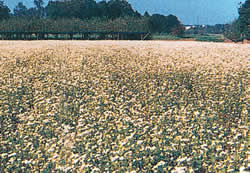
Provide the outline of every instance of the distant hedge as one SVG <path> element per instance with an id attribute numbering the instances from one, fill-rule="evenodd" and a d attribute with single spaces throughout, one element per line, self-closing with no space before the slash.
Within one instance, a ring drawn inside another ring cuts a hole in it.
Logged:
<path id="1" fill-rule="evenodd" d="M 199 37 L 195 40 L 198 41 L 213 42 L 224 42 L 224 39 L 212 36 L 203 36 Z"/>
<path id="2" fill-rule="evenodd" d="M 95 31 L 118 32 L 151 32 L 150 17 L 143 17 L 139 18 L 133 17 L 124 17 L 111 20 L 113 19 L 101 18 L 96 18 L 83 20 L 79 19 L 61 19 L 53 20 L 55 19 L 27 18 L 11 18 L 7 20 L 0 21 L 0 31 L 5 31 L 28 32 L 72 32 L 91 31 Z"/>

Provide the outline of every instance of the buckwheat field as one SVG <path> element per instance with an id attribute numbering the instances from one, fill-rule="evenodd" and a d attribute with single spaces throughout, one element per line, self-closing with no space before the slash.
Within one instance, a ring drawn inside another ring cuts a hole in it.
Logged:
<path id="1" fill-rule="evenodd" d="M 249 171 L 248 133 L 249 129 L 248 118 L 249 89 L 248 84 L 248 66 L 250 54 L 250 44 L 242 44 L 160 41 L 36 41 L 29 42 L 18 41 L 0 41 L 0 168 L 0 172 L 151 172 L 238 172 Z"/>

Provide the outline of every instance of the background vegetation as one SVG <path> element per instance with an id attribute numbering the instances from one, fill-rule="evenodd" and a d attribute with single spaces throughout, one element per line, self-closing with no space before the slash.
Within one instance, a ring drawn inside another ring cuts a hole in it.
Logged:
<path id="1" fill-rule="evenodd" d="M 167 40 L 172 37 L 175 41 L 177 37 L 183 38 L 184 28 L 183 26 L 176 16 L 172 15 L 165 16 L 160 14 L 154 14 L 151 16 L 147 11 L 143 15 L 133 9 L 131 5 L 127 1 L 115 0 L 97 2 L 94 0 L 74 0 L 62 2 L 60 1 L 50 1 L 45 7 L 43 0 L 34 0 L 35 7 L 28 8 L 21 2 L 18 3 L 11 14 L 8 7 L 0 0 L 0 31 L 38 31 L 59 32 L 63 31 L 65 32 L 84 31 L 88 30 L 95 31 L 112 31 L 135 32 L 148 32 L 155 33 L 154 39 L 163 39 L 164 34 Z M 227 38 L 234 41 L 240 41 L 244 39 L 250 39 L 250 0 L 246 0 L 245 2 L 240 4 L 239 10 L 239 18 L 229 24 L 217 24 L 213 26 L 208 25 L 205 27 L 198 26 L 185 32 L 186 35 L 200 34 L 203 35 L 205 34 L 207 38 L 200 38 L 199 41 L 220 41 L 222 40 L 212 38 L 207 34 L 223 34 Z"/>
<path id="2" fill-rule="evenodd" d="M 238 12 L 239 10 L 239 18 L 231 23 L 225 32 L 225 36 L 230 39 L 233 40 L 237 41 L 241 40 L 246 39 L 250 40 L 250 0 L 246 0 L 245 3 L 241 3 Z"/>
<path id="3" fill-rule="evenodd" d="M 29 32 L 38 31 L 60 32 L 62 31 L 66 32 L 83 31 L 112 31 L 135 32 L 161 32 L 179 35 L 183 34 L 183 27 L 177 17 L 173 15 L 166 16 L 158 14 L 155 14 L 151 16 L 147 12 L 143 15 L 133 9 L 131 5 L 126 1 L 116 0 L 96 2 L 95 0 L 74 0 L 62 2 L 56 1 L 50 1 L 47 6 L 44 7 L 43 0 L 34 0 L 35 8 L 28 8 L 20 1 L 13 10 L 13 14 L 10 14 L 8 7 L 1 3 L 4 8 L 0 12 L 5 13 L 5 17 L 2 17 L 0 23 L 0 31 L 31 31 Z"/>
<path id="4" fill-rule="evenodd" d="M 145 17 L 143 18 L 138 18 L 131 16 L 122 17 L 113 19 L 105 18 L 97 18 L 85 19 L 71 18 L 73 19 L 65 18 L 54 19 L 46 18 L 45 19 L 39 18 L 24 18 L 14 17 L 3 21 L 0 26 L 0 31 L 4 31 L 33 32 L 70 32 L 93 31 L 104 31 L 109 32 L 113 31 L 122 32 L 150 32 L 151 30 L 150 19 Z"/>

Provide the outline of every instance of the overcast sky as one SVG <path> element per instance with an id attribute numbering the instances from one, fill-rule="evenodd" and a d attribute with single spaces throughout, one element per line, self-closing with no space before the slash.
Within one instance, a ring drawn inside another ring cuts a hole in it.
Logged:
<path id="1" fill-rule="evenodd" d="M 127 0 L 132 4 L 133 8 L 143 14 L 147 10 L 151 14 L 158 13 L 166 15 L 171 14 L 176 15 L 183 24 L 221 24 L 230 22 L 237 18 L 238 14 L 237 10 L 239 2 L 245 2 L 245 0 Z M 33 0 L 4 0 L 5 4 L 6 3 L 12 10 L 18 2 L 22 1 L 25 5 L 29 7 L 33 6 Z M 43 1 L 48 2 L 48 0 Z"/>

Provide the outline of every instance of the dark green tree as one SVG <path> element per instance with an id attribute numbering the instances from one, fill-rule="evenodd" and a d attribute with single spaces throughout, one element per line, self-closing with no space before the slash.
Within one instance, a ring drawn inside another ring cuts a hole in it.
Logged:
<path id="1" fill-rule="evenodd" d="M 10 8 L 9 10 L 8 6 L 5 5 L 3 1 L 0 1 L 0 20 L 6 19 L 10 17 Z"/>
<path id="2" fill-rule="evenodd" d="M 47 16 L 50 18 L 73 18 L 88 19 L 93 17 L 97 17 L 100 12 L 99 11 L 101 10 L 99 10 L 95 0 L 72 0 L 70 1 L 61 2 L 55 1 L 50 1 L 47 6 L 46 8 Z"/>
<path id="3" fill-rule="evenodd" d="M 84 1 L 79 1 L 80 5 L 79 3 L 80 7 L 78 13 L 79 13 L 79 17 L 77 14 L 75 17 L 78 17 L 82 19 L 89 19 L 93 17 L 97 17 L 98 15 L 98 7 L 95 0 L 82 0 Z M 72 2 L 74 2 L 73 0 Z"/>
<path id="4" fill-rule="evenodd" d="M 142 16 L 146 17 L 150 17 L 150 13 L 149 15 L 148 11 L 145 11 L 144 15 Z"/>
<path id="5" fill-rule="evenodd" d="M 183 30 L 184 31 L 182 26 L 181 23 L 176 16 L 172 15 L 166 16 L 159 14 L 153 14 L 151 18 L 152 26 L 152 32 L 156 33 L 166 33 L 170 34 L 179 35 L 183 34 Z"/>
<path id="6" fill-rule="evenodd" d="M 34 0 L 35 9 L 37 10 L 37 17 L 42 17 L 46 14 L 43 13 L 45 13 L 44 6 L 43 8 L 44 3 L 43 0 Z"/>
<path id="7" fill-rule="evenodd" d="M 14 15 L 14 16 L 19 17 L 26 17 L 28 14 L 28 8 L 22 3 L 24 2 L 19 2 L 16 6 L 13 11 Z"/>
<path id="8" fill-rule="evenodd" d="M 184 29 L 181 23 L 176 16 L 175 16 L 171 14 L 166 17 L 166 21 L 167 33 L 170 33 L 174 35 L 179 35 L 180 37 L 183 33 L 184 35 Z"/>
<path id="9" fill-rule="evenodd" d="M 136 13 L 133 9 L 131 5 L 132 4 L 130 4 L 125 0 L 110 0 L 107 5 L 108 5 L 109 13 L 109 17 L 113 19 L 121 17 L 129 16 L 133 16 L 138 17 L 138 12 Z"/>
<path id="10" fill-rule="evenodd" d="M 104 1 L 99 1 L 101 2 L 97 3 L 98 12 L 98 16 L 101 17 L 109 17 L 109 10 L 107 2 L 103 0 Z"/>
<path id="11" fill-rule="evenodd" d="M 31 7 L 33 8 L 29 8 L 27 12 L 27 17 L 31 18 L 38 17 L 39 17 L 39 14 L 37 8 Z"/>
<path id="12" fill-rule="evenodd" d="M 245 38 L 250 39 L 250 0 L 246 0 L 245 3 L 241 4 L 240 8 L 239 9 L 239 27 L 241 34 L 242 32 L 242 37 Z"/>
<path id="13" fill-rule="evenodd" d="M 48 5 L 45 7 L 46 11 L 47 17 L 55 19 L 62 18 L 68 17 L 67 16 L 67 11 L 65 7 L 66 7 L 65 3 L 64 2 L 60 2 L 56 1 L 57 2 L 51 1 L 49 1 Z"/>
<path id="14" fill-rule="evenodd" d="M 134 15 L 135 17 L 139 17 L 139 18 L 143 16 L 141 15 L 137 10 Z"/>
<path id="15" fill-rule="evenodd" d="M 167 27 L 167 23 L 166 16 L 159 14 L 153 14 L 151 18 L 152 24 L 152 32 L 157 33 L 168 33 L 169 31 Z"/>
<path id="16" fill-rule="evenodd" d="M 42 8 L 44 4 L 43 0 L 34 0 L 34 4 L 37 9 L 41 9 Z"/>
<path id="17" fill-rule="evenodd" d="M 97 3 L 96 2 L 95 0 L 73 0 L 69 1 L 62 1 L 64 2 L 56 1 L 50 1 L 47 6 L 46 8 L 47 16 L 50 18 L 72 18 L 89 19 L 95 17 L 114 19 L 127 16 L 134 17 L 141 17 L 141 14 L 138 12 L 133 10 L 132 6 L 125 0 L 111 0 L 107 2 L 105 1 L 101 1 Z"/>

